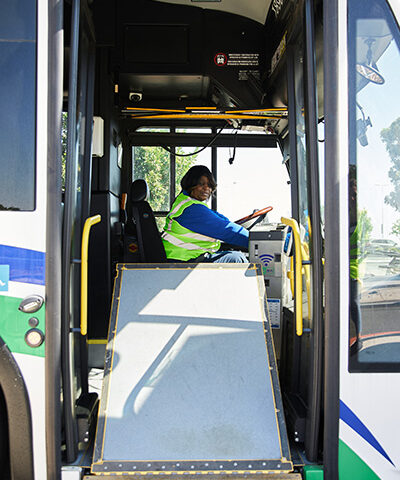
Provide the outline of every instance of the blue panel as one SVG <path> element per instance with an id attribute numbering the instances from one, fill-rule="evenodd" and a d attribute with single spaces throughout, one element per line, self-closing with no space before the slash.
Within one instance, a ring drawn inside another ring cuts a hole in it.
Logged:
<path id="1" fill-rule="evenodd" d="M 10 281 L 45 285 L 45 253 L 37 251 L 2 245 L 0 245 L 0 265 L 9 265 L 9 279 Z"/>
<path id="2" fill-rule="evenodd" d="M 4 0 L 1 5 L 0 20 L 0 39 L 15 40 L 35 40 L 36 36 L 36 1 L 28 0 L 14 0 L 6 2 Z"/>

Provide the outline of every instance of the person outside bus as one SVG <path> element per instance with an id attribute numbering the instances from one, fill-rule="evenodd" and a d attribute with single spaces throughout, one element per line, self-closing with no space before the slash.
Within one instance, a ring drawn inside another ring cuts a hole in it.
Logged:
<path id="1" fill-rule="evenodd" d="M 247 229 L 231 221 L 226 217 L 210 209 L 207 202 L 216 188 L 216 182 L 210 170 L 205 166 L 192 166 L 182 178 L 181 183 L 182 191 L 176 198 L 167 216 L 162 236 L 162 238 L 168 261 L 236 263 L 246 263 L 247 259 L 241 251 L 220 251 L 221 241 L 247 250 L 249 234 Z"/>

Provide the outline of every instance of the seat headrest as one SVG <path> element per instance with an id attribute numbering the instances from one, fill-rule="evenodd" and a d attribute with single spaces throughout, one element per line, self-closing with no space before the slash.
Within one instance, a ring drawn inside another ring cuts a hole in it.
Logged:
<path id="1" fill-rule="evenodd" d="M 131 202 L 136 202 L 146 200 L 148 196 L 149 192 L 149 190 L 146 181 L 143 179 L 137 179 L 132 183 L 130 192 Z"/>

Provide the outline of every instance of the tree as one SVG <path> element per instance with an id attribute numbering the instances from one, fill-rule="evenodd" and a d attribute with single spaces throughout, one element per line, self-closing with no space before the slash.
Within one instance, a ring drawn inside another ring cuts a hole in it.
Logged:
<path id="1" fill-rule="evenodd" d="M 170 179 L 170 153 L 161 147 L 135 147 L 133 158 L 133 169 L 134 178 L 141 178 L 145 179 L 149 187 L 150 193 L 150 203 L 154 211 L 168 211 L 170 207 L 169 191 Z M 189 168 L 196 163 L 197 154 L 186 157 L 176 156 L 175 159 L 176 164 L 175 169 L 176 182 L 175 187 L 177 194 L 180 190 L 180 180 Z M 185 153 L 181 147 L 176 147 L 176 153 L 183 154 Z"/>
<path id="2" fill-rule="evenodd" d="M 362 241 L 364 244 L 364 248 L 366 243 L 369 241 L 371 233 L 373 229 L 373 225 L 371 219 L 368 215 L 367 209 L 363 209 L 358 211 L 358 223 L 363 226 L 362 227 L 363 233 L 363 237 Z"/>
<path id="3" fill-rule="evenodd" d="M 393 235 L 400 237 L 400 219 L 393 223 L 391 233 Z"/>
<path id="4" fill-rule="evenodd" d="M 400 211 L 400 116 L 387 128 L 381 130 L 380 136 L 390 157 L 392 165 L 388 174 L 394 189 L 390 194 L 385 197 L 385 203 L 393 207 L 396 211 Z M 397 220 L 392 226 L 391 234 L 398 236 L 400 236 L 400 220 Z"/>
<path id="5" fill-rule="evenodd" d="M 388 173 L 389 177 L 394 189 L 390 194 L 385 197 L 385 203 L 393 207 L 396 211 L 400 211 L 400 116 L 388 128 L 382 129 L 380 136 L 385 145 L 387 151 L 390 157 L 392 165 Z"/>

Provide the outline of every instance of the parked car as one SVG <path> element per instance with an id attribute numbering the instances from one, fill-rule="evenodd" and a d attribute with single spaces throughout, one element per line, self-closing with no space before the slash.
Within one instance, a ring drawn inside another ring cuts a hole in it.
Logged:
<path id="1" fill-rule="evenodd" d="M 393 253 L 400 252 L 400 249 L 398 244 L 394 241 L 390 239 L 386 239 L 382 238 L 380 239 L 371 239 L 368 244 L 367 246 L 367 250 L 371 253 Z"/>

